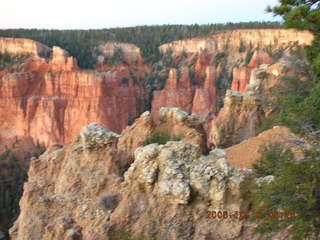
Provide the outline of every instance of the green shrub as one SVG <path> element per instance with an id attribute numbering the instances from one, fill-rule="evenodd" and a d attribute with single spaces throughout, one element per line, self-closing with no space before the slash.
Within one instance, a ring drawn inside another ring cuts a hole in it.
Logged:
<path id="1" fill-rule="evenodd" d="M 269 175 L 272 174 L 275 179 L 270 183 L 252 184 L 250 196 L 253 203 L 253 208 L 260 214 L 259 218 L 251 217 L 258 224 L 256 228 L 256 232 L 261 233 L 266 239 L 270 239 L 267 233 L 275 232 L 279 232 L 291 227 L 291 233 L 292 239 L 305 239 L 310 236 L 314 237 L 319 240 L 320 234 L 320 167 L 319 152 L 315 150 L 309 150 L 304 152 L 304 160 L 298 162 L 293 160 L 293 153 L 289 150 L 284 150 L 278 147 L 274 147 L 267 150 L 264 159 L 254 166 L 254 169 L 259 176 Z M 277 217 L 270 217 L 271 212 L 280 214 L 283 218 Z M 293 213 L 291 216 L 287 213 Z"/>
<path id="2" fill-rule="evenodd" d="M 227 56 L 227 53 L 225 52 L 220 52 L 222 53 L 218 53 L 215 57 L 215 61 L 216 65 L 220 64 L 223 60 L 224 61 Z"/>
<path id="3" fill-rule="evenodd" d="M 248 65 L 250 63 L 250 59 L 251 60 L 254 53 L 255 52 L 251 51 L 247 53 L 249 54 L 246 55 L 245 61 L 245 65 Z"/>
<path id="4" fill-rule="evenodd" d="M 268 147 L 263 150 L 262 158 L 254 164 L 253 165 L 254 170 L 258 177 L 273 175 L 277 174 L 278 171 L 282 171 L 282 167 L 289 165 L 287 164 L 292 164 L 293 154 L 290 150 L 286 149 L 284 149 L 279 145 L 274 144 Z"/>
<path id="5" fill-rule="evenodd" d="M 25 54 L 13 55 L 12 55 L 6 52 L 7 53 L 0 53 L 0 69 L 6 69 L 10 71 L 18 71 L 23 63 L 28 57 L 29 56 Z"/>
<path id="6" fill-rule="evenodd" d="M 123 49 L 120 47 L 116 47 L 114 51 L 113 55 L 110 59 L 110 63 L 111 65 L 115 65 L 120 63 L 124 63 L 124 56 Z"/>
<path id="7" fill-rule="evenodd" d="M 170 48 L 163 54 L 163 56 L 162 60 L 165 67 L 173 67 L 174 60 L 173 57 L 173 50 L 174 49 Z"/>
<path id="8" fill-rule="evenodd" d="M 177 141 L 181 140 L 181 138 L 176 136 L 171 136 L 169 133 L 165 132 L 155 132 L 151 137 L 145 140 L 143 144 L 144 146 L 155 143 L 161 144 L 165 144 L 169 141 Z"/>

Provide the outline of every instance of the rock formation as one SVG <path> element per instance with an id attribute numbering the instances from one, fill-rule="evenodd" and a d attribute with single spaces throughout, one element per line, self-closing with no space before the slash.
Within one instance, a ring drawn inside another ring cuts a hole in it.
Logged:
<path id="1" fill-rule="evenodd" d="M 34 144 L 39 143 L 48 146 L 55 142 L 68 143 L 81 128 L 91 122 L 96 122 L 112 130 L 120 133 L 128 124 L 132 120 L 138 116 L 144 111 L 146 92 L 141 84 L 132 80 L 132 73 L 129 66 L 122 66 L 113 71 L 101 72 L 79 70 L 75 59 L 69 56 L 67 52 L 57 46 L 52 48 L 52 58 L 48 60 L 32 55 L 26 62 L 22 71 L 13 73 L 8 73 L 2 76 L 0 86 L 0 115 L 4 117 L 0 118 L 0 133 L 1 145 L 9 147 L 10 139 L 20 139 L 31 138 Z M 13 39 L 11 45 L 17 46 L 21 41 Z M 29 46 L 38 46 L 36 42 Z"/>
<path id="2" fill-rule="evenodd" d="M 279 127 L 279 126 L 263 132 L 257 136 L 251 138 L 231 147 L 227 148 L 226 151 L 228 157 L 228 161 L 231 165 L 242 168 L 251 168 L 253 163 L 255 163 L 262 158 L 263 151 L 267 148 L 275 144 L 284 146 L 293 145 L 294 141 L 298 141 L 300 139 L 292 133 L 291 133 L 289 128 L 283 127 Z"/>
<path id="3" fill-rule="evenodd" d="M 171 69 L 169 73 L 169 77 L 167 81 L 166 80 L 166 85 L 164 89 L 160 91 L 155 91 L 153 94 L 152 108 L 153 114 L 155 119 L 157 119 L 158 112 L 161 107 L 177 107 L 189 113 L 191 112 L 194 92 L 194 90 L 192 87 L 191 81 L 189 77 L 189 73 L 186 68 L 180 73 L 181 77 L 179 78 L 178 74 L 176 69 Z"/>
<path id="4" fill-rule="evenodd" d="M 240 213 L 250 214 L 250 204 L 247 200 L 246 180 L 254 178 L 251 169 L 241 169 L 236 167 L 249 167 L 261 157 L 261 149 L 273 143 L 281 144 L 284 139 L 297 139 L 285 127 L 274 128 L 255 137 L 261 118 L 267 115 L 269 110 L 261 103 L 270 96 L 271 90 L 280 83 L 284 74 L 295 74 L 295 62 L 290 53 L 294 46 L 310 44 L 314 37 L 309 33 L 292 30 L 238 30 L 213 35 L 209 37 L 178 41 L 159 46 L 163 54 L 172 48 L 173 66 L 165 66 L 162 60 L 157 63 L 164 75 L 169 71 L 169 76 L 163 89 L 154 90 L 150 111 L 145 112 L 147 97 L 155 86 L 146 84 L 151 66 L 143 64 L 139 48 L 132 44 L 116 43 L 106 43 L 97 47 L 97 63 L 92 71 L 79 70 L 76 60 L 60 47 L 49 48 L 32 40 L 0 38 L 0 51 L 12 54 L 27 54 L 29 57 L 18 72 L 6 70 L 0 71 L 0 151 L 7 147 L 32 148 L 41 143 L 48 147 L 44 154 L 31 160 L 28 181 L 24 187 L 24 193 L 20 203 L 21 213 L 10 232 L 12 240 L 27 240 L 84 239 L 109 240 L 130 239 L 134 236 L 169 240 L 191 239 L 196 240 L 223 239 L 232 240 L 259 239 L 251 233 L 252 225 Z M 179 139 L 162 144 L 155 143 L 143 146 L 155 133 L 164 132 Z M 124 62 L 108 66 L 108 61 L 121 47 Z M 209 211 L 226 212 L 227 218 L 210 219 Z M 208 145 L 217 147 L 210 151 Z M 144 113 L 130 125 L 142 112 Z"/>
<path id="5" fill-rule="evenodd" d="M 0 53 L 8 53 L 13 55 L 24 54 L 30 55 L 36 57 L 42 56 L 46 56 L 51 53 L 51 49 L 45 45 L 35 41 L 29 39 L 11 38 L 2 38 L 1 36 L 0 41 Z"/>
<path id="6" fill-rule="evenodd" d="M 243 140 L 253 136 L 255 136 L 257 128 L 260 122 L 260 119 L 263 115 L 263 110 L 261 106 L 261 99 L 256 96 L 252 96 L 228 90 L 224 102 L 224 107 L 220 111 L 217 117 L 212 120 L 211 130 L 210 135 L 210 143 L 212 143 L 216 146 L 224 147 L 233 145 L 242 141 Z"/>
<path id="7" fill-rule="evenodd" d="M 258 129 L 259 129 L 262 118 L 267 117 L 273 110 L 264 104 L 268 99 L 275 98 L 272 94 L 272 89 L 278 86 L 282 83 L 282 76 L 295 76 L 302 80 L 304 79 L 308 79 L 308 74 L 301 70 L 301 65 L 305 64 L 292 57 L 280 58 L 275 64 L 264 64 L 251 70 L 250 79 L 245 89 L 245 93 L 241 93 L 236 91 L 228 90 L 224 100 L 224 106 L 212 120 L 208 129 L 207 127 L 209 144 L 222 147 L 228 147 L 255 136 Z"/>
<path id="8" fill-rule="evenodd" d="M 69 142 L 71 139 L 82 126 L 94 121 L 106 126 L 115 131 L 120 132 L 128 123 L 128 121 L 136 117 L 143 111 L 144 103 L 144 90 L 130 80 L 127 84 L 120 81 L 125 77 L 130 78 L 129 74 L 125 72 L 108 72 L 104 73 L 84 72 L 57 72 L 59 73 L 47 72 L 42 78 L 38 78 L 32 73 L 11 74 L 3 77 L 3 81 L 0 94 L 1 98 L 1 105 L 0 110 L 4 116 L 1 120 L 1 135 L 3 139 L 6 136 L 30 136 L 47 146 L 54 142 Z M 122 106 L 120 110 L 117 106 Z"/>
<path id="9" fill-rule="evenodd" d="M 249 83 L 251 75 L 253 69 L 258 68 L 260 65 L 265 64 L 271 64 L 273 63 L 273 59 L 265 52 L 261 50 L 257 51 L 255 51 L 248 65 L 243 67 L 235 68 L 233 70 L 233 78 L 232 83 L 231 90 L 236 91 L 243 93 L 246 91 L 246 88 Z"/>
<path id="10" fill-rule="evenodd" d="M 216 108 L 216 95 L 215 70 L 213 67 L 207 67 L 206 71 L 206 75 L 204 86 L 196 87 L 192 84 L 189 75 L 189 69 L 184 67 L 179 75 L 176 69 L 171 69 L 164 89 L 160 91 L 156 91 L 153 93 L 152 110 L 153 115 L 156 120 L 158 117 L 158 112 L 161 107 L 174 107 L 179 108 L 189 113 L 193 113 L 199 115 L 203 120 L 207 118 L 210 113 L 215 112 Z M 180 75 L 180 78 L 177 76 Z"/>
<path id="11" fill-rule="evenodd" d="M 132 126 L 128 126 L 122 133 L 119 139 L 118 148 L 124 152 L 133 153 L 135 149 L 142 146 L 147 139 L 151 138 L 154 133 L 162 132 L 167 133 L 175 137 L 194 144 L 200 147 L 204 152 L 206 149 L 206 135 L 203 128 L 198 115 L 189 115 L 185 112 L 177 108 L 161 108 L 159 114 L 159 121 L 157 122 L 153 121 L 151 114 L 148 112 L 143 113 L 134 123 Z"/>
<path id="12" fill-rule="evenodd" d="M 204 120 L 212 113 L 216 112 L 217 95 L 216 78 L 216 70 L 212 67 L 207 67 L 206 70 L 206 76 L 205 80 L 204 85 L 203 87 L 199 87 L 196 89 L 193 101 L 192 109 L 192 113 L 198 115 Z"/>
<path id="13" fill-rule="evenodd" d="M 50 63 L 51 67 L 51 71 L 74 71 L 78 69 L 76 60 L 72 57 L 69 57 L 69 53 L 59 47 L 55 46 L 52 49 L 53 53 L 52 54 L 52 59 Z"/>
<path id="14" fill-rule="evenodd" d="M 109 43 L 100 44 L 97 48 L 98 54 L 97 59 L 98 57 L 98 62 L 102 63 L 111 58 L 117 50 L 118 49 L 122 49 L 120 50 L 123 55 L 123 60 L 130 64 L 136 63 L 140 63 L 143 61 L 142 58 L 140 49 L 135 45 L 133 44 L 127 43 L 111 42 L 107 42 Z"/>
<path id="15" fill-rule="evenodd" d="M 0 52 L 8 52 L 12 54 L 26 53 L 30 56 L 20 72 L 0 71 L 1 82 L 0 87 L 0 114 L 6 116 L 0 120 L 0 137 L 2 143 L 8 139 L 31 137 L 34 141 L 48 146 L 52 143 L 59 142 L 67 143 L 85 125 L 93 121 L 119 133 L 131 122 L 145 110 L 147 96 L 152 86 L 145 88 L 143 79 L 147 79 L 150 74 L 150 67 L 142 63 L 140 49 L 133 44 L 119 43 L 106 43 L 96 47 L 100 52 L 97 57 L 96 71 L 85 71 L 78 68 L 76 60 L 69 56 L 67 52 L 58 47 L 49 48 L 44 45 L 31 40 L 20 39 L 0 38 Z M 303 45 L 311 43 L 313 36 L 307 32 L 300 32 L 293 30 L 241 30 L 212 35 L 206 38 L 178 41 L 160 46 L 162 53 L 172 47 L 174 60 L 179 60 L 177 68 L 171 69 L 164 89 L 153 92 L 151 108 L 153 119 L 158 122 L 160 107 L 177 107 L 190 114 L 196 114 L 200 116 L 200 120 L 206 122 L 205 128 L 209 137 L 211 122 L 220 109 L 226 91 L 229 87 L 244 93 L 257 82 L 263 87 L 267 82 L 272 83 L 276 82 L 280 77 L 273 73 L 277 71 L 277 67 L 271 70 L 271 66 L 276 66 L 281 69 L 279 61 L 272 58 L 272 54 L 286 47 L 289 53 L 291 45 L 299 44 Z M 123 56 L 126 63 L 109 66 L 103 61 L 113 55 L 118 48 L 122 49 Z M 275 62 L 268 68 L 274 77 L 263 77 L 263 69 L 259 74 L 255 68 L 266 69 L 263 65 Z M 189 55 L 184 59 L 174 58 L 184 51 Z M 249 132 L 244 134 L 245 138 L 251 137 L 255 127 L 251 126 Z M 235 144 L 244 139 L 235 136 Z M 249 63 L 244 66 L 248 56 Z M 221 112 L 220 116 L 229 115 Z"/>
<path id="16" fill-rule="evenodd" d="M 259 29 L 257 30 L 238 30 L 215 34 L 209 37 L 184 40 L 177 41 L 159 46 L 160 51 L 164 54 L 172 53 L 175 65 L 177 65 L 177 70 L 171 70 L 169 77 L 163 90 L 154 92 L 152 104 L 152 114 L 156 117 L 158 109 L 162 107 L 178 107 L 189 113 L 194 113 L 200 115 L 202 120 L 209 122 L 218 111 L 223 102 L 226 90 L 230 89 L 242 93 L 246 93 L 247 89 L 258 75 L 260 79 L 263 73 L 259 74 L 255 69 L 273 65 L 281 69 L 279 62 L 282 62 L 283 56 L 290 58 L 291 56 L 290 51 L 299 45 L 310 45 L 314 37 L 308 31 L 302 31 L 279 29 Z M 275 77 L 279 80 L 279 76 L 273 77 L 264 76 L 262 81 L 274 82 Z M 193 75 L 192 77 L 182 78 L 188 70 Z M 210 132 L 210 124 L 206 124 L 206 131 Z M 247 135 L 252 137 L 252 131 Z M 180 59 L 180 63 L 176 61 Z"/>
<path id="17" fill-rule="evenodd" d="M 228 31 L 223 33 L 215 34 L 209 37 L 201 38 L 196 38 L 176 41 L 160 46 L 160 50 L 164 53 L 171 49 L 175 55 L 181 54 L 182 52 L 193 53 L 199 53 L 204 50 L 215 53 L 224 51 L 227 44 L 230 51 L 233 49 L 238 51 L 240 47 L 248 47 L 252 46 L 254 48 L 260 46 L 272 46 L 275 48 L 279 48 L 284 45 L 288 45 L 292 44 L 297 43 L 301 45 L 310 45 L 314 38 L 310 32 L 306 31 L 299 31 L 292 29 L 254 29 L 250 30 L 240 30 Z"/>
<path id="18" fill-rule="evenodd" d="M 21 213 L 10 232 L 12 240 L 89 239 L 120 239 L 125 236 L 145 236 L 160 239 L 246 239 L 241 235 L 244 224 L 244 219 L 232 218 L 216 220 L 206 218 L 209 211 L 219 210 L 234 213 L 248 210 L 248 203 L 245 199 L 246 189 L 244 181 L 252 176 L 250 171 L 233 168 L 227 163 L 226 154 L 223 150 L 213 150 L 206 156 L 202 155 L 201 150 L 198 146 L 184 141 L 176 142 L 169 142 L 164 145 L 153 144 L 139 148 L 135 152 L 134 162 L 123 176 L 122 171 L 126 159 L 119 159 L 118 150 L 115 146 L 117 135 L 94 124 L 85 128 L 74 140 L 69 146 L 54 145 L 41 156 L 31 162 L 28 181 L 25 185 L 23 196 L 20 203 Z"/>

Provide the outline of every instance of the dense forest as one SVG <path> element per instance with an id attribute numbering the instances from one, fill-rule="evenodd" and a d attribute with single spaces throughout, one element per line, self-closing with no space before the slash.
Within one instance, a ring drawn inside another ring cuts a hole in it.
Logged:
<path id="1" fill-rule="evenodd" d="M 35 40 L 45 44 L 51 47 L 55 45 L 59 46 L 68 51 L 70 54 L 78 59 L 79 66 L 86 69 L 91 68 L 96 61 L 93 55 L 95 47 L 100 43 L 113 41 L 122 42 L 126 42 L 135 44 L 141 48 L 144 60 L 148 62 L 156 62 L 161 56 L 157 48 L 162 44 L 176 40 L 205 36 L 215 33 L 228 30 L 239 29 L 275 28 L 281 28 L 280 22 L 247 22 L 245 23 L 237 23 L 215 24 L 200 25 L 196 24 L 192 25 L 174 25 L 144 26 L 121 28 L 104 29 L 96 30 L 62 30 L 30 29 L 12 29 L 0 30 L 0 37 L 6 37 L 27 38 Z"/>

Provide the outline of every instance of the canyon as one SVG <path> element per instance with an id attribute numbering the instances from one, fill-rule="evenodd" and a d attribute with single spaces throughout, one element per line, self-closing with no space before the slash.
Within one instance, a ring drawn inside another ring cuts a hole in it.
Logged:
<path id="1" fill-rule="evenodd" d="M 250 167 L 261 158 L 261 150 L 273 144 L 283 144 L 287 141 L 301 139 L 284 126 L 278 126 L 258 134 L 263 119 L 273 111 L 263 103 L 272 97 L 272 90 L 282 83 L 283 76 L 295 76 L 307 80 L 308 76 L 299 70 L 297 64 L 308 64 L 296 54 L 301 46 L 311 45 L 314 36 L 306 31 L 278 29 L 256 29 L 227 31 L 206 37 L 175 41 L 158 47 L 163 57 L 155 63 L 145 62 L 138 47 L 133 44 L 112 42 L 99 44 L 94 51 L 96 62 L 93 69 L 86 70 L 79 67 L 76 59 L 59 46 L 48 47 L 35 41 L 26 39 L 0 38 L 0 54 L 8 53 L 13 56 L 26 55 L 25 60 L 15 69 L 0 69 L 0 152 L 11 149 L 22 156 L 24 152 L 35 152 L 40 145 L 47 149 L 42 155 L 23 160 L 25 165 L 30 166 L 20 205 L 21 212 L 10 231 L 12 240 L 97 239 L 115 240 L 129 239 L 133 236 L 154 239 L 192 239 L 196 240 L 223 239 L 262 239 L 253 233 L 254 224 L 241 218 L 213 219 L 205 218 L 209 211 L 240 212 L 251 214 L 250 203 L 247 199 L 246 180 L 266 181 L 256 177 Z M 156 133 L 167 133 L 175 139 L 163 144 L 146 144 Z M 271 236 L 285 239 L 286 235 Z"/>
<path id="2" fill-rule="evenodd" d="M 285 127 L 276 127 L 252 139 L 228 149 L 214 149 L 204 154 L 201 148 L 201 143 L 205 138 L 199 127 L 199 120 L 176 108 L 162 108 L 159 115 L 161 124 L 153 122 L 150 112 L 146 112 L 120 135 L 110 131 L 94 123 L 84 127 L 69 145 L 54 144 L 40 157 L 32 159 L 27 182 L 24 187 L 24 193 L 20 202 L 21 212 L 10 231 L 11 239 L 16 240 L 39 239 L 45 240 L 64 239 L 92 239 L 117 240 L 138 237 L 144 239 L 192 239 L 196 240 L 223 239 L 235 239 L 239 240 L 252 239 L 259 240 L 262 236 L 253 232 L 255 224 L 247 220 L 247 216 L 252 214 L 247 196 L 248 192 L 246 181 L 254 179 L 258 181 L 268 181 L 269 178 L 257 178 L 249 168 L 240 168 L 233 166 L 239 158 L 239 152 L 254 151 L 253 158 L 258 158 L 258 151 L 263 144 L 276 143 L 296 137 Z M 181 141 L 170 141 L 163 145 L 155 143 L 144 146 L 143 141 L 159 128 L 185 135 Z M 227 217 L 209 217 L 208 212 L 227 212 Z M 268 237 L 275 239 L 286 239 L 287 235 L 283 234 L 272 234 Z M 243 162 L 241 167 L 253 162 L 252 158 Z M 133 156 L 129 157 L 124 152 Z"/>
<path id="3" fill-rule="evenodd" d="M 70 142 L 72 138 L 84 126 L 92 122 L 97 122 L 110 129 L 119 132 L 128 125 L 129 121 L 143 113 L 146 96 L 146 92 L 142 85 L 133 81 L 132 77 L 135 73 L 127 66 L 117 66 L 106 71 L 80 70 L 74 58 L 68 56 L 67 52 L 58 47 L 54 47 L 50 50 L 52 57 L 48 59 L 40 57 L 43 51 L 31 55 L 35 49 L 28 49 L 30 56 L 23 65 L 21 71 L 6 74 L 1 78 L 0 95 L 1 103 L 0 138 L 2 149 L 4 144 L 12 139 L 24 139 L 29 136 L 29 141 L 47 146 L 55 142 L 66 143 Z M 146 70 L 138 67 L 139 75 L 146 74 Z M 17 54 L 21 53 L 20 48 L 10 50 Z"/>
<path id="4" fill-rule="evenodd" d="M 79 132 L 82 127 L 92 122 L 96 122 L 113 131 L 120 133 L 131 122 L 146 110 L 151 110 L 153 118 L 157 119 L 158 112 L 161 107 L 176 107 L 188 113 L 198 114 L 204 123 L 210 144 L 220 144 L 217 140 L 219 133 L 213 133 L 212 126 L 216 124 L 220 129 L 222 115 L 228 115 L 227 111 L 239 111 L 228 107 L 221 108 L 226 90 L 231 89 L 246 95 L 246 89 L 254 75 L 253 70 L 265 64 L 273 64 L 275 73 L 277 64 L 281 60 L 271 56 L 276 53 L 282 57 L 290 58 L 290 51 L 299 45 L 303 46 L 311 43 L 313 36 L 307 32 L 299 32 L 295 30 L 239 30 L 213 35 L 207 38 L 185 40 L 164 44 L 158 48 L 165 54 L 170 48 L 172 60 L 177 63 L 175 68 L 163 66 L 164 70 L 169 72 L 167 81 L 163 88 L 150 93 L 150 88 L 145 88 L 145 83 L 152 70 L 148 64 L 144 64 L 139 48 L 132 44 L 108 43 L 99 45 L 98 49 L 100 53 L 97 57 L 97 63 L 94 70 L 82 70 L 77 65 L 77 61 L 65 51 L 59 47 L 50 48 L 40 43 L 26 39 L 18 39 L 0 38 L 0 52 L 14 55 L 21 54 L 28 54 L 29 58 L 23 63 L 20 72 L 9 72 L 1 71 L 0 100 L 0 110 L 1 114 L 0 131 L 1 148 L 14 139 L 25 139 L 46 146 L 56 142 L 63 143 L 69 143 L 72 137 Z M 117 49 L 121 49 L 126 64 L 111 65 L 106 61 Z M 255 123 L 250 123 L 252 130 L 248 131 L 242 126 L 236 128 L 244 128 L 245 134 L 234 140 L 234 144 L 254 135 Z M 181 58 L 181 53 L 186 53 L 187 58 Z M 151 109 L 145 109 L 149 102 Z M 147 97 L 152 94 L 152 101 Z M 271 78 L 269 74 L 266 78 Z"/>

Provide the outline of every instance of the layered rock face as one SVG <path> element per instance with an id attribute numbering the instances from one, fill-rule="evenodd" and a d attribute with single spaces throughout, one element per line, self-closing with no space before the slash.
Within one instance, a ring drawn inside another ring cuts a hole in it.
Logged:
<path id="1" fill-rule="evenodd" d="M 261 50 L 257 51 L 255 51 L 248 65 L 243 67 L 235 68 L 233 70 L 233 78 L 232 83 L 231 90 L 236 91 L 243 93 L 246 91 L 246 87 L 247 87 L 250 81 L 252 70 L 258 67 L 263 64 L 271 64 L 273 63 L 273 59 L 265 52 Z"/>
<path id="2" fill-rule="evenodd" d="M 157 118 L 158 112 L 161 107 L 178 107 L 184 111 L 191 112 L 194 92 L 193 91 L 191 80 L 190 80 L 188 71 L 184 70 L 181 74 L 180 79 L 176 69 L 171 69 L 169 73 L 169 77 L 166 83 L 164 90 L 160 91 L 155 91 L 153 94 L 152 109 L 154 117 Z"/>
<path id="3" fill-rule="evenodd" d="M 156 120 L 158 117 L 158 112 L 161 107 L 177 107 L 189 113 L 193 113 L 199 115 L 202 119 L 206 119 L 210 113 L 215 112 L 216 108 L 216 96 L 215 71 L 214 67 L 207 67 L 205 81 L 203 86 L 196 87 L 192 83 L 189 76 L 189 72 L 188 68 L 183 68 L 180 74 L 180 78 L 178 78 L 178 74 L 176 69 L 171 69 L 169 73 L 169 77 L 163 90 L 153 92 L 152 111 L 153 115 Z"/>
<path id="4" fill-rule="evenodd" d="M 280 47 L 283 45 L 297 43 L 301 45 L 310 45 L 314 38 L 310 32 L 306 31 L 299 31 L 292 29 L 254 29 L 252 30 L 236 30 L 212 35 L 211 37 L 201 38 L 197 38 L 177 41 L 160 46 L 160 50 L 163 52 L 167 52 L 170 48 L 175 54 L 181 54 L 182 52 L 193 53 L 199 53 L 205 50 L 212 52 L 221 52 L 225 50 L 225 47 L 227 44 L 229 49 L 238 49 L 242 46 L 266 46 L 270 45 L 276 47 Z"/>
<path id="5" fill-rule="evenodd" d="M 292 76 L 299 77 L 299 79 L 306 79 L 306 73 L 300 71 L 301 67 L 296 59 L 292 57 L 293 58 L 282 58 L 276 63 L 267 65 L 267 64 L 262 65 L 258 68 L 253 69 L 250 76 L 249 82 L 245 89 L 245 93 L 241 93 L 236 91 L 228 90 L 225 97 L 223 107 L 210 123 L 208 138 L 209 144 L 213 144 L 214 146 L 227 147 L 231 146 L 249 138 L 256 136 L 256 132 L 260 126 L 261 119 L 269 114 L 272 110 L 263 104 L 268 99 L 273 97 L 271 92 L 273 88 L 281 84 L 283 76 Z"/>
<path id="6" fill-rule="evenodd" d="M 28 148 L 37 141 L 51 147 L 41 156 L 32 160 L 28 178 L 20 204 L 21 212 L 11 231 L 12 240 L 90 239 L 103 240 L 129 239 L 133 236 L 169 240 L 191 239 L 195 240 L 228 239 L 259 239 L 251 233 L 252 224 L 239 217 L 240 212 L 248 214 L 251 206 L 247 199 L 246 180 L 254 177 L 251 170 L 236 167 L 249 167 L 261 157 L 261 148 L 274 143 L 278 144 L 284 139 L 296 138 L 285 128 L 274 128 L 254 138 L 261 119 L 269 111 L 262 103 L 270 94 L 272 88 L 281 82 L 281 76 L 294 72 L 294 59 L 290 58 L 291 45 L 311 43 L 313 37 L 309 33 L 290 30 L 243 30 L 214 35 L 208 38 L 173 42 L 159 48 L 166 53 L 170 47 L 173 51 L 173 61 L 177 66 L 171 69 L 164 89 L 154 92 L 151 112 L 145 112 L 131 126 L 125 127 L 132 120 L 143 112 L 146 101 L 147 90 L 132 77 L 146 76 L 148 72 L 139 59 L 141 53 L 133 46 L 110 43 L 101 46 L 101 64 L 96 66 L 96 71 L 84 71 L 79 69 L 75 60 L 59 47 L 52 48 L 52 59 L 46 59 L 32 55 L 19 73 L 1 73 L 0 92 L 0 148 L 9 139 L 12 144 L 16 136 L 20 139 L 28 139 Z M 119 46 L 125 48 L 123 52 L 127 63 L 106 67 L 104 59 L 113 55 Z M 143 146 L 154 134 L 164 132 L 180 139 L 162 145 L 157 143 Z M 209 211 L 227 211 L 228 218 L 210 219 Z M 216 147 L 231 147 L 224 150 L 217 148 L 211 151 L 207 147 L 207 140 Z M 81 128 L 92 122 L 97 122 L 86 127 L 77 135 Z M 273 55 L 278 52 L 283 58 L 277 58 Z M 60 141 L 69 145 L 52 144 Z M 135 66 L 135 71 L 129 67 L 132 62 Z M 218 106 L 224 97 L 223 107 Z"/>
<path id="7" fill-rule="evenodd" d="M 31 137 L 34 143 L 39 143 L 48 146 L 54 142 L 69 143 L 73 136 L 84 126 L 92 122 L 96 122 L 114 131 L 119 132 L 127 126 L 129 121 L 134 119 L 144 111 L 146 92 L 140 83 L 132 81 L 132 72 L 129 66 L 119 66 L 116 70 L 104 72 L 88 71 L 79 70 L 75 59 L 69 56 L 67 52 L 57 46 L 52 48 L 52 58 L 48 60 L 32 55 L 24 64 L 22 71 L 13 73 L 7 73 L 1 78 L 0 87 L 0 113 L 1 117 L 0 124 L 0 138 L 3 146 L 11 138 L 25 139 L 25 137 Z M 31 46 L 38 46 L 35 41 Z M 12 39 L 13 44 L 16 40 Z"/>
<path id="8" fill-rule="evenodd" d="M 2 78 L 1 97 L 1 105 L 0 110 L 4 116 L 1 120 L 1 134 L 2 138 L 13 136 L 31 136 L 36 140 L 43 143 L 47 146 L 54 142 L 69 142 L 74 135 L 85 125 L 93 121 L 97 122 L 115 131 L 119 132 L 128 125 L 128 121 L 136 117 L 143 111 L 144 105 L 144 90 L 140 87 L 134 84 L 130 79 L 128 83 L 122 83 L 121 79 L 125 77 L 130 78 L 129 72 L 125 71 L 112 73 L 110 72 L 103 73 L 85 72 L 59 72 L 55 73 L 51 72 L 45 73 L 42 78 L 38 78 L 32 73 L 25 73 L 8 75 Z M 122 106 L 119 110 L 118 106 Z"/>
<path id="9" fill-rule="evenodd" d="M 243 140 L 253 136 L 255 136 L 257 126 L 259 126 L 260 121 L 260 117 L 263 116 L 263 110 L 261 106 L 261 99 L 255 96 L 246 95 L 236 92 L 229 90 L 226 95 L 224 102 L 224 107 L 220 111 L 217 117 L 211 121 L 212 122 L 209 142 L 216 146 L 226 147 L 240 142 Z"/>
<path id="10" fill-rule="evenodd" d="M 218 111 L 223 102 L 226 90 L 230 89 L 245 94 L 252 78 L 256 75 L 255 69 L 267 65 L 277 64 L 282 56 L 291 57 L 290 51 L 297 46 L 310 45 L 313 39 L 313 35 L 306 31 L 302 31 L 279 29 L 261 29 L 259 30 L 238 30 L 217 34 L 204 38 L 197 38 L 172 42 L 158 47 L 163 54 L 170 54 L 177 69 L 170 71 L 169 77 L 163 90 L 154 92 L 152 106 L 153 115 L 156 116 L 157 112 L 160 107 L 178 107 L 189 113 L 195 113 L 200 115 L 202 120 L 209 122 Z M 210 129 L 209 124 L 206 128 L 209 133 Z"/>
<path id="11" fill-rule="evenodd" d="M 0 139 L 32 137 L 36 141 L 48 145 L 56 141 L 66 143 L 80 130 L 82 126 L 94 121 L 119 133 L 132 120 L 143 112 L 146 104 L 147 92 L 139 79 L 147 79 L 150 73 L 149 67 L 142 64 L 140 50 L 135 45 L 122 43 L 107 43 L 99 46 L 101 57 L 107 58 L 113 55 L 120 48 L 127 63 L 114 66 L 109 66 L 104 63 L 97 63 L 95 71 L 83 71 L 78 68 L 76 60 L 69 56 L 67 52 L 58 47 L 49 48 L 39 43 L 30 40 L 1 38 L 1 50 L 14 54 L 22 53 L 23 49 L 31 56 L 23 66 L 22 71 L 14 73 L 1 71 L 0 99 L 1 105 L 0 112 L 5 113 L 0 126 Z M 201 121 L 206 121 L 205 128 L 209 137 L 211 130 L 211 122 L 220 109 L 225 90 L 229 88 L 245 93 L 251 85 L 250 81 L 259 82 L 258 75 L 255 69 L 276 61 L 271 55 L 286 48 L 290 49 L 290 44 L 309 44 L 313 38 L 309 33 L 290 30 L 240 30 L 214 35 L 208 38 L 179 41 L 164 45 L 159 48 L 163 53 L 170 48 L 174 51 L 172 56 L 177 65 L 176 69 L 171 69 L 165 87 L 153 93 L 151 113 L 155 121 L 159 121 L 159 111 L 161 107 L 177 107 L 190 114 L 199 114 Z M 187 58 L 178 58 L 182 52 L 187 52 Z M 39 57 L 49 54 L 53 56 L 49 59 Z M 253 135 L 251 131 L 245 134 L 245 138 Z M 229 115 L 221 112 L 220 116 Z M 246 60 L 250 61 L 245 65 Z"/>
<path id="12" fill-rule="evenodd" d="M 0 38 L 0 53 L 8 53 L 13 55 L 24 54 L 31 55 L 37 57 L 42 56 L 46 56 L 51 53 L 51 49 L 45 45 L 35 41 L 29 39 L 7 38 Z"/>
<path id="13" fill-rule="evenodd" d="M 252 176 L 250 171 L 237 169 L 229 165 L 226 160 L 226 153 L 222 150 L 214 150 L 204 157 L 199 147 L 191 143 L 183 141 L 177 142 L 169 142 L 165 145 L 153 144 L 139 148 L 135 152 L 134 162 L 126 172 L 122 175 L 127 159 L 121 159 L 116 144 L 117 135 L 95 124 L 88 126 L 76 137 L 71 145 L 64 147 L 58 144 L 54 145 L 41 156 L 31 162 L 28 181 L 24 188 L 24 194 L 20 202 L 21 212 L 19 217 L 11 231 L 11 238 L 19 240 L 80 239 L 120 239 L 126 236 L 143 236 L 163 239 L 247 239 L 242 234 L 244 219 L 215 220 L 206 218 L 210 210 L 223 210 L 231 212 L 248 211 L 248 204 L 245 200 L 246 189 L 243 182 Z"/>
<path id="14" fill-rule="evenodd" d="M 78 69 L 77 65 L 77 61 L 73 57 L 69 57 L 69 53 L 59 47 L 55 46 L 53 48 L 53 53 L 52 60 L 50 63 L 51 67 L 51 71 L 74 71 Z"/>

